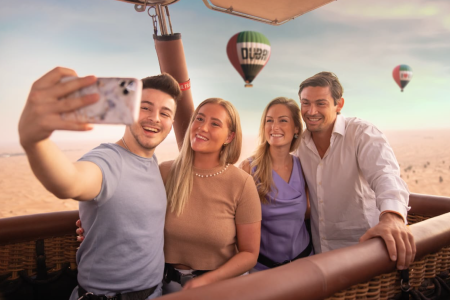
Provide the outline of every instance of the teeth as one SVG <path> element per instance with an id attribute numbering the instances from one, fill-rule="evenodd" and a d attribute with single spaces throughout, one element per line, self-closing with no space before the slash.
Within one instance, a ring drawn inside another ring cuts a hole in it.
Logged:
<path id="1" fill-rule="evenodd" d="M 310 118 L 309 119 L 309 120 L 315 122 L 321 120 L 318 118 L 314 118 L 316 119 Z"/>
<path id="2" fill-rule="evenodd" d="M 278 134 L 272 134 L 273 137 L 281 137 L 284 135 Z"/>
<path id="3" fill-rule="evenodd" d="M 158 129 L 147 127 L 143 127 L 145 130 L 155 132 L 155 133 L 158 132 Z"/>
<path id="4" fill-rule="evenodd" d="M 207 141 L 208 139 L 202 136 L 198 135 L 196 135 L 197 138 Z"/>

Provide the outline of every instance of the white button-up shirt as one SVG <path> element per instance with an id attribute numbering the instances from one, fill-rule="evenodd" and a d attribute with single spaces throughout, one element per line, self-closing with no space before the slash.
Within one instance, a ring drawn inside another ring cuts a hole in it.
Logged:
<path id="1" fill-rule="evenodd" d="M 387 211 L 395 211 L 399 213 L 406 219 L 408 209 L 409 191 L 406 184 L 400 177 L 400 169 L 393 151 L 384 135 L 374 125 L 357 118 L 348 118 L 338 115 L 334 125 L 329 148 L 321 159 L 309 131 L 305 131 L 301 138 L 301 142 L 296 154 L 300 159 L 309 191 L 311 207 L 311 222 L 313 243 L 316 253 L 324 252 L 358 243 L 360 237 L 370 228 L 378 223 L 380 212 Z"/>

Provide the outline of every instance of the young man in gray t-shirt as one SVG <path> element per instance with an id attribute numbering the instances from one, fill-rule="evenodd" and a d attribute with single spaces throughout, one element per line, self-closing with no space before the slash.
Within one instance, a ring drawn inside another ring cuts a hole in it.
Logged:
<path id="1" fill-rule="evenodd" d="M 78 280 L 79 286 L 72 292 L 71 300 L 91 294 L 111 296 L 122 294 L 124 298 L 143 299 L 152 299 L 161 295 L 161 283 L 164 266 L 163 241 L 166 204 L 166 194 L 154 153 L 155 147 L 163 141 L 172 128 L 177 100 L 181 94 L 178 83 L 169 75 L 165 74 L 143 79 L 143 88 L 139 119 L 135 124 L 126 127 L 124 137 L 115 144 L 103 144 L 92 150 L 75 163 L 71 162 L 49 138 L 53 131 L 58 130 L 86 131 L 92 128 L 89 124 L 75 122 L 61 119 L 61 113 L 66 113 L 96 102 L 99 96 L 94 94 L 64 101 L 59 99 L 83 87 L 93 84 L 97 80 L 93 75 L 62 83 L 59 81 L 66 76 L 77 76 L 73 70 L 58 67 L 43 76 L 33 84 L 19 123 L 20 142 L 27 155 L 32 169 L 36 176 L 47 189 L 61 199 L 71 198 L 80 201 L 80 217 L 85 231 L 83 243 L 77 253 L 77 260 L 79 268 Z"/>

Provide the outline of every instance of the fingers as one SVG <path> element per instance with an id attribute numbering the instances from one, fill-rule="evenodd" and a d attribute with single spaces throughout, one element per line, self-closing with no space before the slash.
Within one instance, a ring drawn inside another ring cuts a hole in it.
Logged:
<path id="1" fill-rule="evenodd" d="M 397 266 L 399 270 L 407 269 L 414 261 L 416 253 L 416 247 L 415 243 L 414 238 L 408 227 L 405 227 L 397 233 L 396 242 L 398 255 Z"/>
<path id="2" fill-rule="evenodd" d="M 372 229 L 369 229 L 364 235 L 360 237 L 359 241 L 360 243 L 370 239 L 371 237 L 372 239 L 371 232 Z"/>
<path id="3" fill-rule="evenodd" d="M 81 229 L 81 221 L 79 218 L 76 222 L 76 226 L 80 228 L 78 228 L 77 227 L 76 232 L 78 236 L 77 235 L 77 240 L 78 242 L 82 242 L 84 239 L 84 235 L 83 237 L 84 231 L 82 227 Z"/>
<path id="4" fill-rule="evenodd" d="M 60 81 L 62 77 L 70 76 L 74 76 L 77 77 L 77 75 L 75 71 L 71 69 L 63 67 L 57 67 L 47 73 L 39 79 L 34 83 L 32 88 L 35 89 L 43 89 L 54 86 L 56 84 Z"/>
<path id="5" fill-rule="evenodd" d="M 388 251 L 389 256 L 392 261 L 397 261 L 397 245 L 396 240 L 392 234 L 389 230 L 386 230 L 383 225 L 378 224 L 367 231 L 359 240 L 359 242 L 363 242 L 372 238 L 377 237 L 381 237 L 384 241 Z"/>
<path id="6" fill-rule="evenodd" d="M 414 239 L 414 237 L 408 227 L 409 235 L 410 236 L 408 236 L 411 247 L 411 255 L 410 264 L 412 264 L 414 262 L 416 253 L 417 252 L 416 245 Z"/>
<path id="7" fill-rule="evenodd" d="M 393 261 L 397 261 L 398 259 L 397 255 L 398 255 L 395 239 L 391 237 L 393 236 L 387 237 L 385 237 L 381 236 L 385 242 L 389 255 L 390 259 Z"/>
<path id="8" fill-rule="evenodd" d="M 56 114 L 54 115 L 49 115 L 39 120 L 36 125 L 40 128 L 40 131 L 45 132 L 51 132 L 55 130 L 59 130 L 80 131 L 88 131 L 93 129 L 92 125 L 88 123 L 84 123 L 68 120 L 63 120 L 60 114 Z"/>
<path id="9" fill-rule="evenodd" d="M 70 112 L 76 110 L 85 106 L 91 105 L 99 100 L 99 94 L 89 94 L 91 95 L 86 95 L 78 98 L 68 99 L 61 100 L 56 103 L 52 105 L 54 112 L 59 113 L 65 113 Z"/>
<path id="10" fill-rule="evenodd" d="M 406 262 L 406 258 L 407 254 L 406 252 L 408 247 L 403 239 L 401 234 L 397 237 L 395 242 L 396 244 L 398 256 L 397 261 L 397 269 L 401 270 L 405 269 Z M 409 265 L 409 260 L 408 263 L 407 265 Z"/>
<path id="11" fill-rule="evenodd" d="M 405 262 L 404 267 L 405 269 L 409 267 L 414 261 L 416 252 L 415 241 L 414 243 L 414 238 L 408 227 L 406 227 L 406 229 L 403 233 L 403 239 L 405 246 Z"/>
<path id="12" fill-rule="evenodd" d="M 49 95 L 50 97 L 59 98 L 63 97 L 84 87 L 91 85 L 95 83 L 97 79 L 96 77 L 91 75 L 91 76 L 82 77 L 71 80 L 61 83 L 55 83 L 49 91 Z"/>
<path id="13" fill-rule="evenodd" d="M 89 131 L 93 129 L 92 125 L 88 123 L 84 123 L 69 121 L 65 121 L 60 118 L 59 117 L 54 124 L 54 130 L 59 130 L 78 131 Z"/>
<path id="14" fill-rule="evenodd" d="M 79 98 L 68 99 L 61 101 L 59 99 L 85 86 L 91 85 L 96 82 L 96 76 L 89 76 L 68 81 L 61 83 L 60 79 L 66 76 L 77 76 L 76 72 L 71 69 L 61 67 L 57 67 L 43 76 L 34 83 L 23 111 L 19 123 L 19 133 L 21 145 L 26 149 L 40 141 L 49 138 L 54 130 L 87 131 L 93 128 L 90 124 L 75 122 L 69 119 L 62 120 L 61 113 L 67 113 L 88 105 L 95 103 L 99 98 L 98 94 L 87 95 Z"/>
<path id="15" fill-rule="evenodd" d="M 390 259 L 397 262 L 396 264 L 398 269 L 401 270 L 408 268 L 414 261 L 416 253 L 416 247 L 413 236 L 408 227 L 403 223 L 391 224 L 385 223 L 383 224 L 379 223 L 379 224 L 370 229 L 360 238 L 360 242 L 363 242 L 374 237 L 381 237 L 384 241 L 388 251 Z"/>

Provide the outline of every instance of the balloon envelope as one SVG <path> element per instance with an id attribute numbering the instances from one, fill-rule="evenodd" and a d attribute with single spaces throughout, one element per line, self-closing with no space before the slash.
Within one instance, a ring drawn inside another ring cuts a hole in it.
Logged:
<path id="1" fill-rule="evenodd" d="M 261 70 L 267 63 L 270 57 L 271 49 L 270 42 L 263 34 L 252 31 L 244 31 L 239 33 L 238 33 L 231 37 L 227 45 L 227 54 L 231 63 L 244 80 L 247 88 L 253 86 L 250 84 Z"/>
<path id="2" fill-rule="evenodd" d="M 405 65 L 400 65 L 396 67 L 395 67 L 393 71 L 393 77 L 395 81 L 401 89 L 402 93 L 404 88 L 404 87 L 408 84 L 412 77 L 412 70 L 409 66 Z"/>

